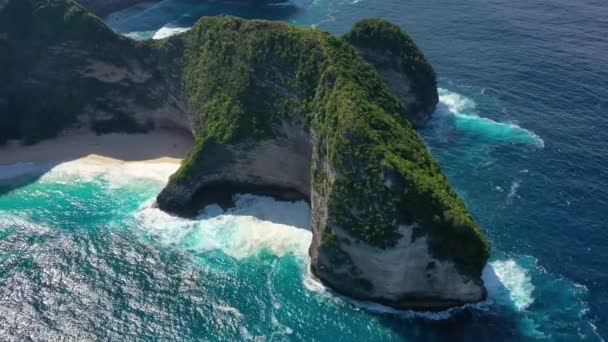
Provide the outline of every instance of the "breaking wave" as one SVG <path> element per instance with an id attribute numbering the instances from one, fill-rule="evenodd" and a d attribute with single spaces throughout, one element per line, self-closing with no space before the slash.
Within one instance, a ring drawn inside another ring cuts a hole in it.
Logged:
<path id="1" fill-rule="evenodd" d="M 155 33 L 152 38 L 152 39 L 157 40 L 163 39 L 181 33 L 189 31 L 192 27 L 175 27 L 170 25 L 166 25 L 157 31 Z"/>
<path id="2" fill-rule="evenodd" d="M 234 208 L 224 212 L 218 205 L 212 205 L 205 207 L 197 219 L 191 220 L 172 216 L 154 207 L 150 201 L 135 214 L 139 226 L 165 244 L 176 245 L 186 249 L 199 252 L 220 249 L 226 254 L 237 259 L 241 259 L 255 255 L 262 251 L 267 251 L 275 255 L 280 256 L 290 253 L 300 258 L 306 258 L 312 237 L 310 230 L 310 207 L 303 201 L 291 203 L 277 201 L 271 198 L 248 195 L 237 195 Z"/>
<path id="3" fill-rule="evenodd" d="M 530 306 L 534 301 L 533 292 L 535 288 L 526 270 L 522 267 L 513 259 L 492 261 L 484 270 L 483 275 L 484 282 L 488 291 L 489 299 L 495 301 L 497 304 L 511 306 L 520 311 L 524 310 Z"/>
<path id="4" fill-rule="evenodd" d="M 497 121 L 480 115 L 477 110 L 477 105 L 475 101 L 458 93 L 442 88 L 438 88 L 439 102 L 438 107 L 429 125 L 434 130 L 445 137 L 455 136 L 453 134 L 465 134 L 474 136 L 478 139 L 490 143 L 518 143 L 527 144 L 539 147 L 544 147 L 544 142 L 538 135 L 531 131 L 520 126 L 513 122 L 505 121 L 507 122 Z"/>

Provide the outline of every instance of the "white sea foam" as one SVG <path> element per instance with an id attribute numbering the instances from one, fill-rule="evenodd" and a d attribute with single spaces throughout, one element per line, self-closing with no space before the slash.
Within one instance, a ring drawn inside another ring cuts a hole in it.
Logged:
<path id="1" fill-rule="evenodd" d="M 528 143 L 540 147 L 544 147 L 544 141 L 537 135 L 531 131 L 521 127 L 513 122 L 500 122 L 479 115 L 476 108 L 477 106 L 473 100 L 455 92 L 450 91 L 446 89 L 440 88 L 438 90 L 440 103 L 437 111 L 435 115 L 441 120 L 441 118 L 454 118 L 453 122 L 456 128 L 461 131 L 468 132 L 478 135 L 488 140 L 495 141 L 523 143 Z"/>
<path id="2" fill-rule="evenodd" d="M 123 35 L 129 38 L 140 41 L 149 39 L 153 38 L 157 31 L 135 31 L 131 32 L 123 33 Z"/>
<path id="3" fill-rule="evenodd" d="M 34 232 L 37 234 L 47 234 L 52 231 L 52 229 L 42 224 L 33 221 L 25 217 L 21 217 L 19 213 L 10 213 L 0 212 L 0 232 L 7 229 L 17 228 L 21 231 L 26 230 Z"/>
<path id="4" fill-rule="evenodd" d="M 535 288 L 526 270 L 511 259 L 492 261 L 484 270 L 482 276 L 488 292 L 489 298 L 497 304 L 512 307 L 519 311 L 527 309 L 534 301 L 533 293 Z"/>
<path id="5" fill-rule="evenodd" d="M 107 180 L 113 185 L 123 185 L 128 184 L 134 179 L 149 179 L 161 182 L 166 182 L 170 176 L 179 168 L 179 164 L 171 162 L 120 162 L 116 161 L 100 160 L 86 158 L 59 164 L 53 167 L 41 177 L 41 181 L 55 181 L 70 178 L 77 178 L 83 180 L 90 180 L 96 178 L 101 177 Z"/>
<path id="6" fill-rule="evenodd" d="M 169 215 L 154 207 L 149 203 L 136 213 L 136 218 L 142 227 L 165 243 L 181 246 L 185 248 L 197 251 L 220 249 L 226 254 L 238 259 L 245 258 L 256 254 L 263 250 L 279 256 L 291 253 L 299 257 L 305 258 L 313 235 L 310 231 L 310 209 L 305 202 L 288 203 L 276 201 L 272 198 L 249 195 L 239 195 L 236 200 L 236 207 L 224 213 L 217 205 L 207 206 L 196 220 L 184 219 Z"/>
<path id="7" fill-rule="evenodd" d="M 310 271 L 310 266 L 309 264 L 307 268 L 306 266 L 307 272 L 303 278 L 303 285 L 310 291 L 320 294 L 326 294 L 327 292 L 327 288 L 313 275 L 311 269 Z"/>
<path id="8" fill-rule="evenodd" d="M 18 178 L 33 175 L 41 175 L 40 181 L 45 182 L 54 182 L 69 179 L 74 179 L 89 180 L 100 177 L 104 178 L 114 185 L 126 185 L 134 179 L 149 179 L 161 182 L 166 182 L 170 176 L 178 170 L 180 164 L 173 162 L 124 162 L 102 158 L 84 158 L 67 162 L 65 162 L 55 165 L 51 163 L 36 163 L 30 162 L 7 165 L 0 165 L 0 182 L 10 181 Z"/>
<path id="9" fill-rule="evenodd" d="M 509 192 L 507 196 L 507 201 L 510 203 L 515 196 L 517 196 L 517 193 L 521 183 L 520 182 L 519 180 L 514 180 L 511 185 Z"/>
<path id="10" fill-rule="evenodd" d="M 163 39 L 181 33 L 189 31 L 192 27 L 175 27 L 168 25 L 167 25 L 156 31 L 156 32 L 152 38 L 152 39 L 157 40 Z"/>

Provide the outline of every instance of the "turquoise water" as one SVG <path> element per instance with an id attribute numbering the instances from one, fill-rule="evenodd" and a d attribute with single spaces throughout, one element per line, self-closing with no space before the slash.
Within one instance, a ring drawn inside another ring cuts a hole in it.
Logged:
<path id="1" fill-rule="evenodd" d="M 248 195 L 239 196 L 236 209 L 224 214 L 218 206 L 208 206 L 195 221 L 170 216 L 153 207 L 153 200 L 174 168 L 164 165 L 107 166 L 89 161 L 78 161 L 56 166 L 34 181 L 26 176 L 19 187 L 5 184 L 0 199 L 0 282 L 0 334 L 4 337 L 54 338 L 66 335 L 83 339 L 104 338 L 173 338 L 226 340 L 263 338 L 281 340 L 335 339 L 347 341 L 377 339 L 398 340 L 409 337 L 439 338 L 456 335 L 464 337 L 489 336 L 498 331 L 507 336 L 542 336 L 559 319 L 566 325 L 562 330 L 576 329 L 579 335 L 592 339 L 596 334 L 580 315 L 585 308 L 578 298 L 586 293 L 584 288 L 550 276 L 530 257 L 511 258 L 497 253 L 484 275 L 491 296 L 488 301 L 471 307 L 434 314 L 395 311 L 384 307 L 348 300 L 326 290 L 309 276 L 307 250 L 311 240 L 309 208 L 305 202 L 289 203 Z M 543 310 L 534 310 L 538 295 L 552 298 L 549 308 L 562 311 L 559 316 L 548 317 Z M 15 174 L 23 165 L 0 168 L 6 174 Z M 36 168 L 30 167 L 26 170 L 31 174 Z"/>
<path id="2" fill-rule="evenodd" d="M 347 31 L 359 17 L 385 16 L 407 28 L 431 60 L 440 78 L 440 106 L 428 126 L 419 132 L 493 243 L 493 255 L 484 275 L 490 298 L 486 303 L 438 314 L 416 314 L 350 301 L 328 291 L 309 277 L 306 250 L 310 240 L 308 209 L 304 203 L 279 203 L 267 198 L 240 197 L 238 209 L 228 214 L 209 206 L 196 221 L 172 218 L 152 207 L 152 201 L 174 168 L 167 165 L 117 167 L 80 163 L 51 167 L 25 164 L 0 168 L 0 290 L 0 339 L 47 339 L 64 335 L 78 339 L 287 340 L 561 340 L 601 340 L 608 330 L 608 238 L 605 213 L 608 206 L 607 98 L 608 94 L 608 8 L 603 1 L 555 1 L 547 3 L 513 0 L 420 1 L 338 0 L 295 1 L 286 6 L 255 8 L 177 0 L 165 0 L 153 6 L 136 8 L 107 18 L 107 22 L 119 32 L 141 39 L 164 36 L 186 29 L 202 15 L 230 14 L 284 21 L 322 28 L 338 34 Z M 31 174 L 20 181 L 1 179 L 23 173 Z M 37 168 L 47 171 L 39 179 L 31 176 Z"/>

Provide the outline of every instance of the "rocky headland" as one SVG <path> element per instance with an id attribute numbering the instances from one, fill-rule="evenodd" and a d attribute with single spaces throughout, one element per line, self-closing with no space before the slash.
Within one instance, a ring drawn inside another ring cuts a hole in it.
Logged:
<path id="1" fill-rule="evenodd" d="M 404 31 L 397 26 L 378 18 L 361 21 L 342 38 L 322 31 L 280 23 L 224 17 L 202 18 L 189 32 L 158 41 L 136 42 L 114 33 L 90 11 L 70 0 L 6 0 L 0 14 L 0 73 L 6 77 L 0 85 L 0 142 L 17 138 L 27 145 L 56 136 L 67 129 L 87 129 L 99 133 L 140 133 L 158 130 L 182 131 L 195 139 L 193 148 L 157 199 L 160 209 L 182 216 L 193 216 L 204 203 L 218 202 L 229 207 L 232 194 L 246 192 L 270 195 L 287 200 L 306 199 L 312 207 L 313 239 L 310 250 L 312 272 L 327 285 L 341 293 L 401 308 L 438 310 L 485 299 L 485 290 L 480 276 L 489 254 L 489 243 L 412 127 L 425 124 L 438 102 L 434 70 Z"/>

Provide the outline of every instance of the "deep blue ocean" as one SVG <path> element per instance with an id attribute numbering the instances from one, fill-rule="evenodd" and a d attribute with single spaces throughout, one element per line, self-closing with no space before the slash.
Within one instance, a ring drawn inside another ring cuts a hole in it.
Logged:
<path id="1" fill-rule="evenodd" d="M 259 8 L 180 0 L 166 0 L 154 5 L 140 6 L 112 15 L 105 21 L 117 31 L 137 39 L 161 38 L 186 29 L 203 15 L 227 14 L 284 21 L 344 34 L 361 17 L 382 17 L 401 24 L 413 37 L 435 67 L 440 80 L 440 104 L 430 124 L 419 132 L 490 239 L 494 250 L 484 277 L 490 298 L 482 304 L 435 314 L 400 312 L 339 297 L 309 278 L 307 248 L 311 238 L 308 206 L 304 203 L 280 203 L 271 199 L 242 195 L 235 210 L 225 213 L 211 205 L 195 220 L 181 220 L 158 211 L 151 204 L 175 166 L 155 164 L 114 167 L 82 161 L 50 167 L 25 163 L 0 168 L 0 340 L 71 338 L 75 340 L 259 340 L 378 341 L 382 340 L 517 341 L 528 340 L 597 341 L 608 335 L 608 42 L 608 3 L 604 0 L 550 1 L 522 0 L 313 0 Z M 11 176 L 35 173 L 40 168 L 36 179 Z"/>

